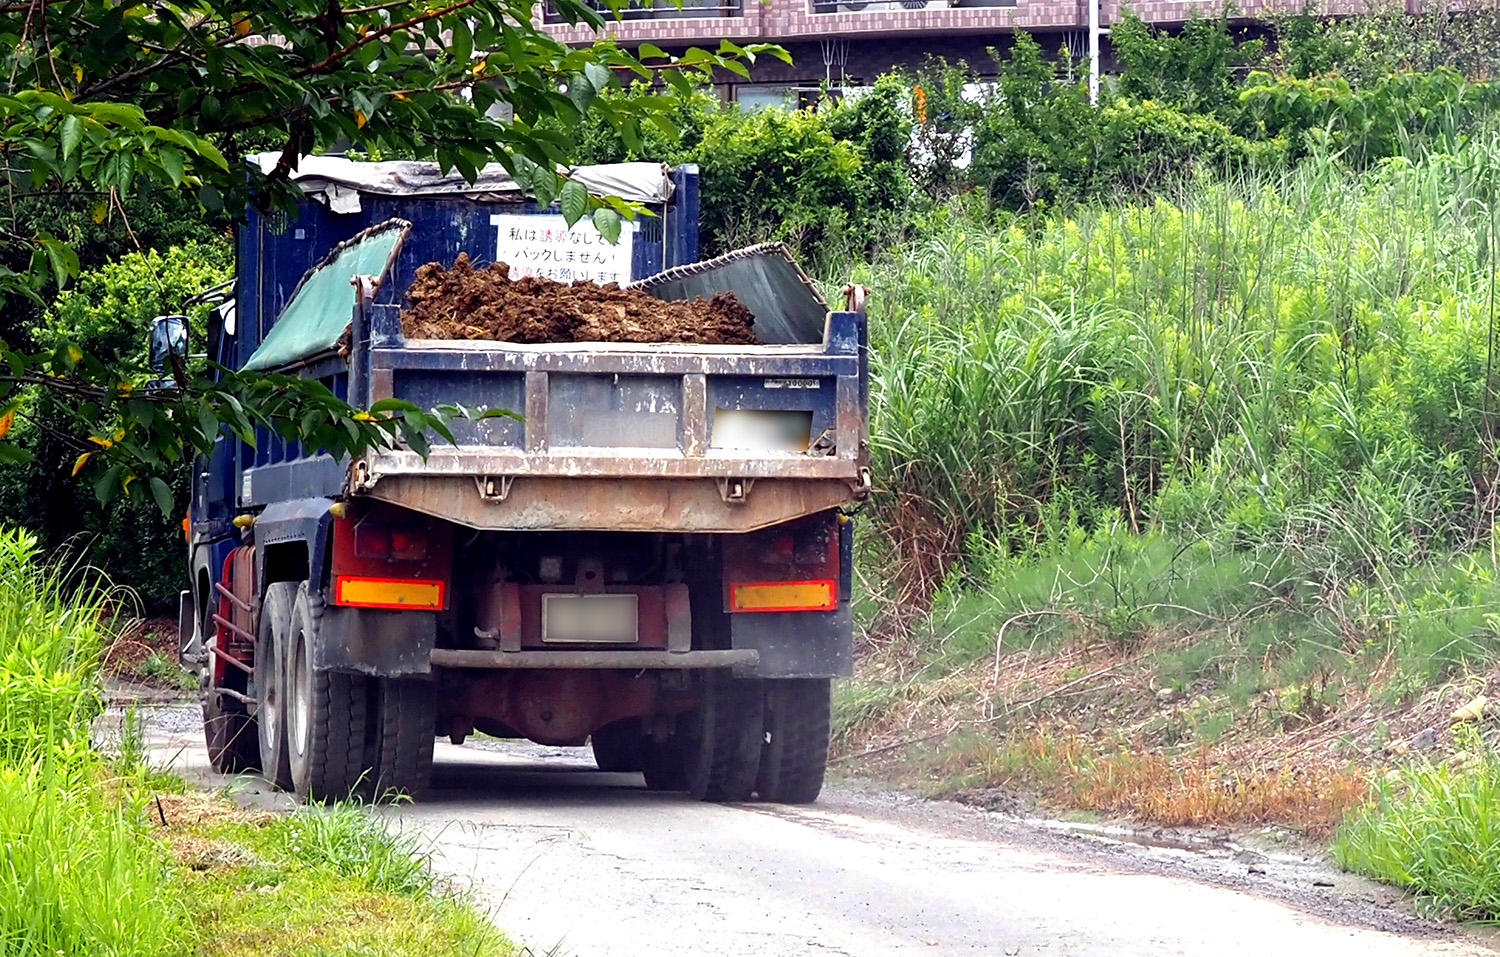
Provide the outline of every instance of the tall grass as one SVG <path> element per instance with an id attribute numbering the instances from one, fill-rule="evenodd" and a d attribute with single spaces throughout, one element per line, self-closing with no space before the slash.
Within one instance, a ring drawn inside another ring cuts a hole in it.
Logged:
<path id="1" fill-rule="evenodd" d="M 148 834 L 143 824 L 128 817 L 97 785 L 92 767 L 54 761 L 32 768 L 0 767 L 0 845 L 6 849 L 0 872 L 0 953 L 9 957 L 54 957 L 58 954 L 121 957 L 158 957 L 187 952 L 191 933 L 181 901 L 175 899 L 166 852 Z"/>
<path id="2" fill-rule="evenodd" d="M 0 764 L 17 764 L 58 748 L 67 749 L 87 745 L 88 725 L 103 707 L 99 692 L 99 663 L 103 646 L 108 593 L 98 581 L 70 582 L 69 567 L 42 560 L 36 538 L 27 531 L 0 528 Z"/>
<path id="3" fill-rule="evenodd" d="M 1037 546 L 1049 507 L 1089 530 L 1118 517 L 1132 532 L 1158 526 L 1177 536 L 1280 551 L 1306 573 L 1328 582 L 1382 577 L 1445 550 L 1488 540 L 1496 517 L 1493 370 L 1500 135 L 1479 136 L 1455 154 L 1391 161 L 1357 174 L 1325 158 L 1275 176 L 1200 182 L 1146 204 L 1081 209 L 990 226 L 959 217 L 934 222 L 927 240 L 877 261 L 861 279 L 872 286 L 872 426 L 877 471 L 876 529 L 904 597 L 922 606 L 953 571 L 986 550 L 1025 554 Z"/>
<path id="4" fill-rule="evenodd" d="M 54 957 L 58 954 L 124 957 L 183 953 L 190 944 L 190 930 L 182 903 L 174 898 L 167 855 L 139 816 L 105 792 L 102 767 L 89 747 L 90 724 L 101 708 L 98 663 L 104 638 L 107 593 L 101 585 L 69 583 L 63 567 L 41 560 L 35 538 L 28 532 L 0 529 L 0 848 L 0 955 L 7 957 Z"/>

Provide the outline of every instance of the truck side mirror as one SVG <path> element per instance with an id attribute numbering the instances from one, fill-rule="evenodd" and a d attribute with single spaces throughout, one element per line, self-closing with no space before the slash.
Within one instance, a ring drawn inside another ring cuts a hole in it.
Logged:
<path id="1" fill-rule="evenodd" d="M 179 315 L 169 315 L 155 318 L 151 326 L 149 336 L 149 365 L 152 371 L 159 372 L 167 371 L 169 365 L 181 367 L 188 357 L 188 330 L 187 317 Z"/>

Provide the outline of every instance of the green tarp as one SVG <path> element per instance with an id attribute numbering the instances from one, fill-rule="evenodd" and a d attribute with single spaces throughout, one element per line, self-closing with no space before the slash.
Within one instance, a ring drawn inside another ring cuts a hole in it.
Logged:
<path id="1" fill-rule="evenodd" d="M 393 219 L 373 227 L 342 245 L 303 278 L 269 333 L 242 368 L 253 372 L 279 368 L 332 349 L 338 342 L 351 322 L 356 294 L 351 281 L 358 275 L 383 277 L 410 226 L 405 221 Z"/>

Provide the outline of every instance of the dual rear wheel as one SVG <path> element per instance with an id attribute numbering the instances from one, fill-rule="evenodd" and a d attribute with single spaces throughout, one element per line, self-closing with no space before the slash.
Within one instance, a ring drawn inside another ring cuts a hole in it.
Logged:
<path id="1" fill-rule="evenodd" d="M 817 799 L 824 779 L 831 726 L 831 683 L 826 679 L 753 680 L 737 678 L 723 671 L 706 674 L 701 708 L 680 718 L 674 735 L 664 738 L 650 738 L 640 721 L 630 720 L 609 725 L 595 733 L 591 742 L 601 771 L 643 771 L 647 786 L 654 790 L 685 790 L 700 801 L 747 801 L 754 795 L 761 800 L 780 803 L 809 803 Z"/>
<path id="2" fill-rule="evenodd" d="M 301 800 L 337 800 L 352 796 L 372 798 L 419 794 L 429 783 L 434 742 L 434 697 L 431 682 L 416 678 L 377 678 L 317 668 L 314 656 L 315 640 L 323 609 L 322 600 L 303 582 L 280 582 L 268 587 L 257 636 L 255 666 L 260 769 L 276 786 L 295 793 Z"/>

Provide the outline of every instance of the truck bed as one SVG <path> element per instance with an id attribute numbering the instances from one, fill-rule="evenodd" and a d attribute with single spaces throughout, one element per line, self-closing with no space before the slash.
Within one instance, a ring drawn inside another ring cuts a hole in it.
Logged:
<path id="1" fill-rule="evenodd" d="M 426 459 L 411 451 L 374 452 L 352 466 L 351 490 L 478 529 L 744 532 L 825 510 L 863 496 L 869 485 L 863 314 L 830 312 L 822 344 L 739 346 L 583 343 L 539 345 L 488 341 L 400 340 L 393 308 L 372 305 L 366 379 L 371 401 L 393 395 L 426 408 L 446 403 L 477 410 L 507 408 L 524 417 L 455 421 L 456 447 L 438 439 Z M 809 447 L 805 452 L 726 446 L 725 411 L 810 414 Z"/>

